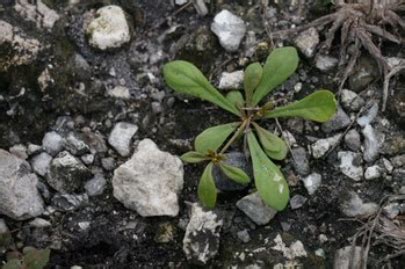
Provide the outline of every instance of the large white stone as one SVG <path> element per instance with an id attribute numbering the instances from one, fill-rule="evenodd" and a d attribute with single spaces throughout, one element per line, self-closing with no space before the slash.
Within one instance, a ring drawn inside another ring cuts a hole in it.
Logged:
<path id="1" fill-rule="evenodd" d="M 4 150 L 0 149 L 0 214 L 3 214 L 17 220 L 24 220 L 41 215 L 44 211 L 42 199 L 37 189 L 38 178 L 31 171 L 30 165 L 25 161 L 15 156 Z"/>
<path id="2" fill-rule="evenodd" d="M 101 50 L 111 49 L 120 47 L 131 40 L 130 30 L 124 12 L 121 7 L 113 5 L 109 5 L 101 8 L 97 10 L 96 15 L 97 16 L 94 20 L 90 22 L 86 30 L 86 31 L 89 36 L 89 43 L 94 47 Z"/>
<path id="3" fill-rule="evenodd" d="M 218 36 L 221 46 L 230 52 L 237 51 L 242 40 L 246 32 L 246 26 L 243 20 L 239 17 L 233 14 L 227 10 L 223 10 L 216 15 L 212 24 L 211 25 L 211 30 Z"/>
<path id="4" fill-rule="evenodd" d="M 178 196 L 183 187 L 183 166 L 181 160 L 177 157 L 166 152 L 160 151 L 156 144 L 151 139 L 144 139 L 139 144 L 135 152 L 129 161 L 123 164 L 114 171 L 113 183 L 113 196 L 128 208 L 137 211 L 142 217 L 157 216 L 177 216 L 179 211 Z"/>
<path id="5" fill-rule="evenodd" d="M 342 152 L 338 152 L 338 158 L 339 158 L 341 162 L 339 167 L 342 173 L 355 181 L 359 181 L 362 179 L 363 175 L 363 168 L 361 164 L 362 159 L 360 154 L 348 151 L 340 151 Z"/>

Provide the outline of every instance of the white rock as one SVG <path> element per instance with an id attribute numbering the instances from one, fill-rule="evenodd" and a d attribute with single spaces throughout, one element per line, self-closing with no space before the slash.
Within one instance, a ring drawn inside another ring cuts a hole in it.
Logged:
<path id="1" fill-rule="evenodd" d="M 236 206 L 250 218 L 254 222 L 258 225 L 264 225 L 270 222 L 274 217 L 277 213 L 277 211 L 270 207 L 266 205 L 257 192 L 248 195 L 239 200 L 236 204 Z"/>
<path id="2" fill-rule="evenodd" d="M 177 216 L 179 211 L 178 196 L 183 187 L 183 166 L 181 161 L 178 157 L 159 150 L 155 143 L 149 139 L 144 139 L 139 144 L 135 152 L 129 161 L 123 164 L 114 171 L 113 183 L 113 191 L 114 197 L 130 209 L 135 210 L 143 217 L 154 216 Z"/>
<path id="3" fill-rule="evenodd" d="M 196 11 L 200 16 L 204 16 L 208 14 L 209 12 L 209 11 L 205 2 L 205 0 L 193 0 L 193 4 Z"/>
<path id="4" fill-rule="evenodd" d="M 316 62 L 315 64 L 318 69 L 322 71 L 327 72 L 333 69 L 338 63 L 338 59 L 328 56 L 322 55 L 318 55 L 316 58 Z"/>
<path id="5" fill-rule="evenodd" d="M 27 162 L 1 149 L 0 150 L 0 214 L 3 214 L 17 220 L 24 220 L 41 215 L 44 211 L 43 202 L 37 188 L 38 179 L 35 174 L 31 173 L 31 167 Z"/>
<path id="6" fill-rule="evenodd" d="M 314 56 L 315 50 L 317 46 L 319 43 L 319 35 L 317 30 L 313 27 L 310 28 L 300 33 L 294 41 L 295 44 L 306 57 L 310 58 Z"/>
<path id="7" fill-rule="evenodd" d="M 51 161 L 52 161 L 52 156 L 45 152 L 43 152 L 39 154 L 34 156 L 31 160 L 31 165 L 34 172 L 41 176 L 44 176 L 48 173 Z"/>
<path id="8" fill-rule="evenodd" d="M 37 80 L 39 86 L 42 93 L 45 93 L 48 88 L 54 81 L 52 78 L 48 68 L 45 68 L 45 69 L 40 75 Z"/>
<path id="9" fill-rule="evenodd" d="M 341 161 L 340 165 L 340 169 L 343 174 L 352 179 L 355 181 L 359 181 L 362 179 L 363 175 L 363 169 L 361 165 L 361 161 L 362 159 L 360 154 L 348 151 L 340 151 L 342 152 L 338 152 L 338 157 Z"/>
<path id="10" fill-rule="evenodd" d="M 224 72 L 222 73 L 219 82 L 218 88 L 224 90 L 230 90 L 241 89 L 243 84 L 244 76 L 244 72 L 245 71 L 241 70 L 240 71 L 230 72 L 232 73 Z"/>
<path id="11" fill-rule="evenodd" d="M 118 122 L 114 127 L 108 139 L 108 143 L 122 156 L 125 157 L 129 155 L 131 150 L 130 149 L 130 143 L 132 138 L 135 134 L 137 132 L 138 128 L 136 125 L 124 122 Z"/>
<path id="12" fill-rule="evenodd" d="M 340 138 L 342 134 L 338 134 L 336 135 L 328 138 L 322 139 L 317 140 L 316 142 L 311 145 L 312 156 L 316 159 L 318 159 L 322 157 L 332 148 L 340 141 Z"/>
<path id="13" fill-rule="evenodd" d="M 367 218 L 372 215 L 376 213 L 378 209 L 378 205 L 375 203 L 369 202 L 371 203 L 364 203 L 363 200 L 354 192 L 352 191 L 348 193 L 348 194 L 341 203 L 341 209 L 342 213 L 348 217 L 365 218 Z"/>
<path id="14" fill-rule="evenodd" d="M 357 246 L 354 247 L 350 246 L 346 246 L 346 247 L 339 249 L 335 254 L 334 261 L 334 265 L 333 269 L 340 269 L 361 268 L 361 258 L 362 248 Z M 352 263 L 353 267 L 350 267 Z"/>
<path id="15" fill-rule="evenodd" d="M 376 117 L 378 113 L 379 107 L 377 103 L 374 103 L 369 110 L 368 108 L 367 112 L 364 115 L 357 119 L 357 123 L 362 127 L 364 127 L 372 123 Z"/>
<path id="16" fill-rule="evenodd" d="M 29 222 L 29 225 L 36 228 L 42 228 L 51 226 L 52 224 L 48 221 L 44 219 L 40 218 L 35 218 L 35 219 Z"/>
<path id="17" fill-rule="evenodd" d="M 97 16 L 94 20 L 90 22 L 85 32 L 89 35 L 89 43 L 94 47 L 101 50 L 105 50 L 114 48 L 118 48 L 131 40 L 130 30 L 124 12 L 121 7 L 114 5 L 110 5 L 101 8 L 97 10 L 96 14 Z"/>
<path id="18" fill-rule="evenodd" d="M 26 160 L 28 157 L 27 151 L 27 147 L 21 144 L 17 144 L 9 148 L 9 152 L 14 155 L 22 159 Z"/>
<path id="19" fill-rule="evenodd" d="M 237 51 L 242 40 L 246 32 L 246 26 L 243 20 L 239 17 L 233 14 L 227 10 L 223 10 L 216 15 L 212 24 L 211 25 L 211 30 L 218 36 L 221 46 L 230 52 Z"/>
<path id="20" fill-rule="evenodd" d="M 20 34 L 21 30 L 4 21 L 0 20 L 0 48 L 3 49 L 3 46 L 9 50 L 7 57 L 7 59 L 2 59 L 0 67 L 0 71 L 7 71 L 9 67 L 16 65 L 17 66 L 30 64 L 35 61 L 41 49 L 41 45 L 37 39 L 29 39 Z"/>
<path id="21" fill-rule="evenodd" d="M 304 181 L 304 185 L 308 192 L 308 194 L 313 195 L 315 192 L 319 187 L 321 185 L 322 177 L 320 174 L 316 173 L 313 173 L 302 179 L 303 183 Z"/>
<path id="22" fill-rule="evenodd" d="M 377 165 L 374 165 L 367 168 L 364 174 L 364 178 L 367 180 L 371 180 L 380 178 L 382 174 L 382 168 Z"/>
<path id="23" fill-rule="evenodd" d="M 130 93 L 128 88 L 123 86 L 117 86 L 112 89 L 108 90 L 108 95 L 115 98 L 120 99 L 126 99 L 124 100 L 130 99 Z"/>
<path id="24" fill-rule="evenodd" d="M 175 0 L 175 4 L 180 6 L 185 4 L 188 3 L 188 0 Z"/>
<path id="25" fill-rule="evenodd" d="M 295 258 L 302 257 L 306 257 L 307 253 L 302 242 L 298 240 L 294 242 L 289 246 L 291 247 L 287 247 L 285 243 L 284 243 L 280 234 L 279 234 L 275 237 L 274 241 L 276 245 L 271 248 L 275 250 L 282 252 L 284 257 L 289 260 L 294 260 Z"/>
<path id="26" fill-rule="evenodd" d="M 394 167 L 391 162 L 387 159 L 386 158 L 382 158 L 384 166 L 384 167 L 388 173 L 389 174 L 391 174 L 393 172 L 394 168 Z"/>
<path id="27" fill-rule="evenodd" d="M 35 23 L 37 28 L 41 28 L 52 29 L 57 20 L 59 20 L 60 17 L 56 12 L 45 5 L 41 0 L 37 0 L 31 5 L 32 1 L 26 0 L 17 0 L 14 8 L 17 13 L 24 19 L 28 21 L 31 21 Z"/>
<path id="28" fill-rule="evenodd" d="M 57 133 L 53 131 L 46 133 L 42 141 L 42 146 L 46 152 L 53 156 L 57 155 L 58 153 L 62 151 L 64 147 L 65 141 L 63 137 Z"/>
<path id="29" fill-rule="evenodd" d="M 367 162 L 372 162 L 376 160 L 379 154 L 381 143 L 378 139 L 373 127 L 372 126 L 368 124 L 362 129 L 362 133 L 364 137 L 363 150 L 363 159 Z"/>
<path id="30" fill-rule="evenodd" d="M 183 250 L 188 260 L 189 260 L 193 263 L 203 265 L 207 263 L 212 258 L 217 254 L 219 247 L 220 235 L 220 231 L 223 225 L 223 220 L 218 217 L 217 214 L 212 211 L 206 211 L 196 203 L 191 205 L 191 213 L 190 220 L 187 226 L 185 235 L 183 241 Z"/>
<path id="31" fill-rule="evenodd" d="M 0 235 L 4 234 L 9 232 L 9 230 L 4 219 L 0 219 Z"/>

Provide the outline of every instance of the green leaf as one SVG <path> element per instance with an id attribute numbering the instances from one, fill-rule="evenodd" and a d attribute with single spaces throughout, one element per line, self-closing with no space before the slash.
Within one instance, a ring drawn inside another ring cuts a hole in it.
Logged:
<path id="1" fill-rule="evenodd" d="M 259 84 L 262 77 L 263 69 L 260 63 L 252 63 L 247 67 L 245 71 L 244 82 L 244 88 L 246 96 L 247 104 L 250 105 L 252 100 L 254 91 L 257 87 Z"/>
<path id="2" fill-rule="evenodd" d="M 284 140 L 272 133 L 261 127 L 257 124 L 253 123 L 254 126 L 259 139 L 262 146 L 267 155 L 271 158 L 277 160 L 283 160 L 286 156 L 288 152 L 288 148 Z"/>
<path id="3" fill-rule="evenodd" d="M 222 161 L 219 165 L 220 168 L 223 173 L 229 178 L 237 183 L 244 185 L 248 184 L 250 181 L 250 179 L 248 175 L 241 169 L 237 167 L 232 166 L 223 162 Z"/>
<path id="4" fill-rule="evenodd" d="M 245 102 L 245 101 L 242 94 L 241 95 L 240 91 L 230 91 L 226 96 L 227 99 L 239 110 L 244 106 Z"/>
<path id="5" fill-rule="evenodd" d="M 40 249 L 31 249 L 27 251 L 24 251 L 24 256 L 23 261 L 25 266 L 30 269 L 42 269 L 48 264 L 50 256 L 50 249 Z"/>
<path id="6" fill-rule="evenodd" d="M 217 151 L 219 147 L 223 144 L 230 134 L 234 132 L 236 128 L 241 124 L 237 122 L 236 123 L 232 123 L 220 125 L 213 127 L 207 129 L 197 136 L 195 140 L 195 150 L 200 153 L 204 154 L 208 154 L 210 151 L 215 152 Z"/>
<path id="7" fill-rule="evenodd" d="M 263 68 L 263 72 L 261 80 L 253 95 L 253 106 L 257 105 L 269 92 L 281 84 L 291 76 L 296 70 L 298 66 L 299 59 L 297 51 L 294 47 L 285 47 L 281 48 L 274 49 L 268 57 L 265 64 Z"/>
<path id="8" fill-rule="evenodd" d="M 269 159 L 260 146 L 253 132 L 249 132 L 247 136 L 248 138 L 248 143 L 251 155 L 253 165 L 255 182 L 256 187 L 261 197 L 265 202 L 269 206 L 279 211 L 283 210 L 287 206 L 289 199 L 289 190 L 288 185 L 283 175 L 277 166 Z"/>
<path id="9" fill-rule="evenodd" d="M 305 119 L 314 121 L 319 122 L 325 122 L 330 120 L 335 114 L 337 110 L 337 103 L 333 93 L 327 90 L 319 90 L 307 96 L 301 100 L 282 107 L 277 108 L 266 113 L 264 118 L 291 117 L 300 117 Z"/>
<path id="10" fill-rule="evenodd" d="M 8 261 L 7 262 L 7 263 L 2 266 L 2 269 L 19 269 L 23 268 L 20 260 L 18 259 L 12 259 Z"/>
<path id="11" fill-rule="evenodd" d="M 199 199 L 203 206 L 207 207 L 208 208 L 214 208 L 216 203 L 217 197 L 217 190 L 215 184 L 215 183 L 212 172 L 213 168 L 213 164 L 211 161 L 206 167 L 201 177 L 198 187 L 198 195 Z"/>
<path id="12" fill-rule="evenodd" d="M 181 156 L 181 160 L 185 162 L 192 163 L 198 163 L 209 159 L 207 156 L 199 152 L 191 151 L 186 153 Z"/>
<path id="13" fill-rule="evenodd" d="M 190 63 L 185 61 L 177 60 L 179 61 L 173 61 L 165 65 L 163 71 L 165 80 L 169 87 L 176 91 L 180 93 L 187 94 L 209 101 L 230 112 L 240 117 L 240 112 L 216 89 L 209 82 L 197 67 Z"/>

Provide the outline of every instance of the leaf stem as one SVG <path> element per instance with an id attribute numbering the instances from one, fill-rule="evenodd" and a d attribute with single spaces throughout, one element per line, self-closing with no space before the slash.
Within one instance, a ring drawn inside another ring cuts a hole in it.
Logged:
<path id="1" fill-rule="evenodd" d="M 237 130 L 221 150 L 219 154 L 223 154 L 235 141 L 244 131 L 250 122 L 250 117 L 243 120 L 242 123 Z"/>

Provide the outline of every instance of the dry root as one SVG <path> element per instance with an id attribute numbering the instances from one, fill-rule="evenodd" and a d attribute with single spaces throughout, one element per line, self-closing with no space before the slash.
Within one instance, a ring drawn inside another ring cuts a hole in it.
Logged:
<path id="1" fill-rule="evenodd" d="M 392 77 L 401 70 L 405 68 L 405 66 L 396 67 L 394 68 L 389 66 L 379 47 L 374 43 L 373 38 L 376 37 L 398 44 L 404 44 L 405 40 L 399 33 L 405 31 L 405 22 L 397 13 L 405 10 L 405 0 L 364 0 L 350 1 L 338 0 L 336 3 L 336 12 L 319 18 L 305 25 L 290 29 L 271 33 L 271 38 L 285 38 L 311 27 L 323 27 L 331 25 L 325 35 L 325 41 L 321 44 L 319 53 L 329 54 L 333 42 L 336 34 L 340 29 L 340 57 L 339 66 L 345 66 L 342 73 L 339 88 L 339 93 L 352 72 L 361 54 L 361 48 L 365 48 L 368 52 L 377 62 L 381 73 L 384 79 L 383 98 L 383 102 L 382 109 L 385 110 L 389 87 L 389 82 Z M 386 27 L 390 28 L 391 32 L 385 29 Z"/>
<path id="2" fill-rule="evenodd" d="M 405 203 L 405 195 L 398 195 L 396 196 L 390 196 L 383 199 L 380 205 L 380 208 L 375 216 L 371 217 L 368 222 L 363 224 L 353 238 L 352 245 L 355 246 L 360 244 L 362 248 L 362 252 L 360 256 L 362 257 L 361 268 L 367 269 L 367 266 L 369 253 L 371 248 L 376 246 L 381 245 L 391 248 L 393 250 L 392 254 L 386 256 L 377 262 L 376 268 L 391 268 L 390 265 L 391 260 L 405 254 L 405 216 L 400 214 L 393 219 L 391 219 L 384 215 L 383 210 L 384 207 L 391 203 Z"/>

